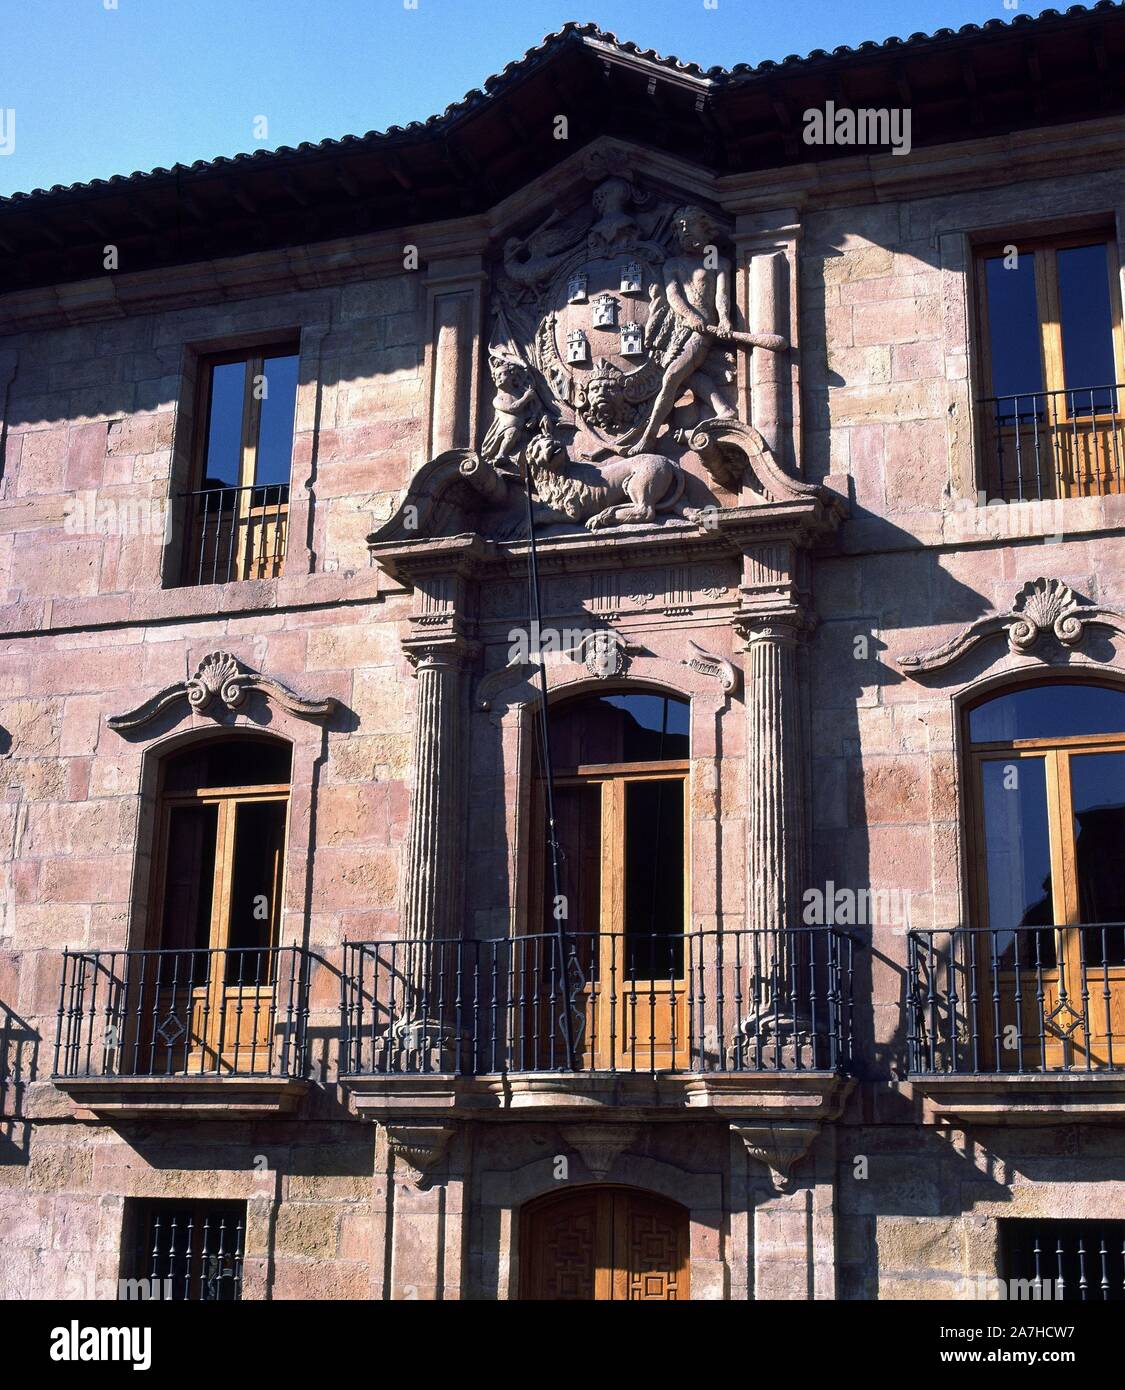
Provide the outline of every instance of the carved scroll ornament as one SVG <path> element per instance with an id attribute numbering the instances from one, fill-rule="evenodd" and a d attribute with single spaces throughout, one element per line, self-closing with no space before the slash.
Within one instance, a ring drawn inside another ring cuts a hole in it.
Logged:
<path id="1" fill-rule="evenodd" d="M 1007 632 L 1009 649 L 1015 653 L 1028 653 L 1048 632 L 1063 646 L 1074 648 L 1083 641 L 1087 625 L 1101 625 L 1125 636 L 1125 615 L 1113 609 L 1090 603 L 1079 597 L 1062 581 L 1040 577 L 1025 584 L 1017 595 L 1009 613 L 988 615 L 975 621 L 945 643 L 932 649 L 902 656 L 897 659 L 898 668 L 908 672 L 928 672 L 952 665 L 985 639 Z"/>
<path id="2" fill-rule="evenodd" d="M 257 691 L 289 713 L 308 718 L 327 718 L 339 704 L 332 696 L 321 700 L 305 699 L 277 681 L 247 669 L 231 653 L 216 651 L 205 656 L 191 677 L 168 686 L 134 709 L 107 719 L 108 727 L 122 733 L 140 727 L 154 719 L 162 710 L 184 698 L 193 710 L 200 713 L 219 713 L 217 706 L 232 712 L 244 704 L 249 693 Z"/>

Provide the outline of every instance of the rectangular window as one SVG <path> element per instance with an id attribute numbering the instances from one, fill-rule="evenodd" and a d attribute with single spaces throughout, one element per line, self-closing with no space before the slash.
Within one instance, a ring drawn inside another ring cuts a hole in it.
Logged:
<path id="1" fill-rule="evenodd" d="M 246 1202 L 129 1199 L 127 1203 L 118 1298 L 169 1301 L 237 1301 L 241 1298 L 245 1244 Z"/>
<path id="2" fill-rule="evenodd" d="M 1116 246 L 1111 238 L 1090 233 L 1046 240 L 1029 240 L 1013 235 L 1005 245 L 983 248 L 977 253 L 976 274 L 978 320 L 982 352 L 981 375 L 982 482 L 990 499 L 1017 500 L 1096 495 L 1125 490 L 1125 366 Z"/>
<path id="3" fill-rule="evenodd" d="M 276 577 L 282 573 L 287 536 L 290 476 L 299 359 L 296 344 L 286 343 L 250 352 L 229 353 L 204 358 L 200 365 L 200 410 L 193 487 L 185 499 L 188 540 L 185 554 L 184 583 L 207 584 Z"/>
<path id="4" fill-rule="evenodd" d="M 1041 1298 L 1045 1301 L 1092 1302 L 1125 1301 L 1125 1220 L 1100 1221 L 1000 1220 L 1001 1277 L 1008 1282 L 1007 1298 Z"/>

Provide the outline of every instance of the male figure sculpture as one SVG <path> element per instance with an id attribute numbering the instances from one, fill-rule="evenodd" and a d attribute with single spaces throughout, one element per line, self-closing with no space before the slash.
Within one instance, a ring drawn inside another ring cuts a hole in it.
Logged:
<path id="1" fill-rule="evenodd" d="M 645 425 L 626 453 L 634 455 L 652 450 L 658 432 L 674 406 L 682 388 L 687 382 L 698 402 L 706 403 L 712 416 L 728 419 L 735 411 L 719 384 L 701 368 L 715 343 L 744 348 L 758 347 L 775 352 L 788 350 L 788 342 L 779 335 L 736 332 L 732 329 L 730 313 L 730 262 L 714 250 L 720 229 L 700 207 L 684 206 L 674 214 L 673 224 L 681 253 L 664 261 L 662 298 L 654 298 L 653 311 L 649 319 L 646 345 L 662 371 L 662 380 Z"/>

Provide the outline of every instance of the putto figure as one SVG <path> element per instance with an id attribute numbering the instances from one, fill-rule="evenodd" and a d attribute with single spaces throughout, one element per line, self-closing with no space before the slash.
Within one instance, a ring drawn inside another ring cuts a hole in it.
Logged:
<path id="1" fill-rule="evenodd" d="M 656 291 L 645 343 L 662 372 L 662 380 L 646 422 L 626 452 L 633 456 L 651 450 L 685 383 L 708 415 L 729 419 L 735 411 L 719 383 L 702 368 L 715 344 L 741 348 L 759 347 L 769 351 L 786 351 L 789 343 L 779 335 L 736 332 L 731 325 L 730 262 L 715 250 L 721 229 L 702 208 L 687 205 L 675 211 L 672 221 L 680 253 L 665 260 L 661 288 Z"/>
<path id="2" fill-rule="evenodd" d="M 493 351 L 489 357 L 489 369 L 496 391 L 492 401 L 493 417 L 481 445 L 481 455 L 488 462 L 495 465 L 505 462 L 518 465 L 519 457 L 529 430 L 534 426 L 536 414 L 542 410 L 528 368 L 517 357 Z"/>

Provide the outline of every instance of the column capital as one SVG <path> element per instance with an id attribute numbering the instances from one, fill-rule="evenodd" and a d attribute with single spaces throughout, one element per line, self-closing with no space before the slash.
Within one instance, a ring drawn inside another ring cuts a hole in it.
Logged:
<path id="1" fill-rule="evenodd" d="M 446 669 L 463 670 L 475 657 L 479 650 L 479 644 L 468 640 L 461 633 L 447 631 L 430 633 L 424 632 L 413 633 L 402 642 L 404 654 L 416 673 L 423 669 Z"/>
<path id="2" fill-rule="evenodd" d="M 735 614 L 732 622 L 747 651 L 758 642 L 769 642 L 797 647 L 816 627 L 816 616 L 801 605 L 793 604 L 778 608 L 742 611 Z"/>

